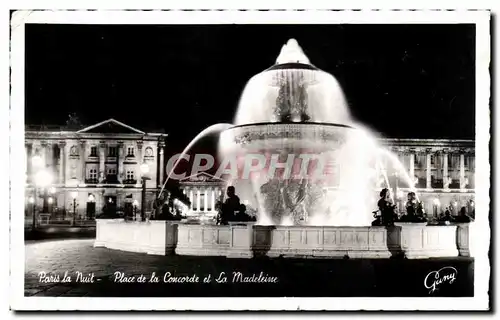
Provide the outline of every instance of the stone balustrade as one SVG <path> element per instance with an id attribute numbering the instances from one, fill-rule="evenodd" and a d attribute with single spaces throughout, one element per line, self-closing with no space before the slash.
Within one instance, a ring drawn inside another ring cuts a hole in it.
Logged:
<path id="1" fill-rule="evenodd" d="M 98 219 L 95 246 L 128 251 L 164 255 L 174 252 L 179 255 L 216 256 L 251 258 L 255 256 L 317 258 L 339 257 L 344 258 L 387 258 L 404 254 L 407 259 L 419 259 L 437 257 L 470 256 L 469 243 L 469 224 L 439 225 L 435 226 L 422 223 L 398 223 L 393 227 L 347 227 L 325 226 L 263 226 L 246 223 L 226 225 L 215 225 L 189 224 L 164 221 L 151 221 L 145 222 Z"/>
<path id="2" fill-rule="evenodd" d="M 124 221 L 124 219 L 96 219 L 96 239 L 93 247 L 105 247 L 111 249 L 151 254 L 166 255 L 174 252 L 177 241 L 177 224 L 166 221 L 149 221 L 145 222 L 133 221 Z"/>

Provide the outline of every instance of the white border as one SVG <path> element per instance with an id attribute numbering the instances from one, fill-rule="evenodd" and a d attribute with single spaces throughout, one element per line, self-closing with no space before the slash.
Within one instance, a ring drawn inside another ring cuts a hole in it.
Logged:
<path id="1" fill-rule="evenodd" d="M 424 310 L 487 310 L 490 268 L 488 257 L 490 238 L 490 228 L 488 219 L 489 205 L 490 170 L 488 145 L 490 124 L 489 113 L 490 81 L 488 68 L 490 60 L 489 12 L 481 11 L 348 11 L 271 11 L 267 12 L 251 11 L 212 11 L 208 12 L 194 11 L 55 11 L 17 12 L 11 22 L 12 33 L 11 52 L 12 73 L 11 128 L 11 204 L 12 208 L 11 235 L 11 308 L 18 310 L 229 310 Z M 324 24 L 347 23 L 355 24 L 418 23 L 476 23 L 476 206 L 478 213 L 472 237 L 475 255 L 475 298 L 470 298 L 192 298 L 52 298 L 24 297 L 24 217 L 23 213 L 24 193 L 24 166 L 25 161 L 24 144 L 24 32 L 26 23 L 111 24 L 186 24 L 194 24 L 275 24 L 279 23 L 308 24 Z"/>

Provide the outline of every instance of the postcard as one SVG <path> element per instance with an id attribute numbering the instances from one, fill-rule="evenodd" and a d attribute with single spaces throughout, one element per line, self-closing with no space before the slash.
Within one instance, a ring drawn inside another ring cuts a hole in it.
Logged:
<path id="1" fill-rule="evenodd" d="M 484 311 L 490 309 L 490 148 L 490 11 L 360 10 L 57 10 L 19 10 L 11 15 L 11 112 L 10 116 L 11 252 L 11 309 L 20 310 L 429 310 Z"/>

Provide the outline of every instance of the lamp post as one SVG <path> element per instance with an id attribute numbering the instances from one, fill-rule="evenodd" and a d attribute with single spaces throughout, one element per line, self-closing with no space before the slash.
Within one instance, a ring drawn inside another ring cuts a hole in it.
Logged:
<path id="1" fill-rule="evenodd" d="M 76 199 L 78 195 L 78 193 L 77 191 L 73 191 L 71 192 L 71 196 L 73 199 L 73 219 L 72 224 L 75 225 L 76 223 Z"/>
<path id="2" fill-rule="evenodd" d="M 150 178 L 147 176 L 149 172 L 149 167 L 147 163 L 143 163 L 140 167 L 142 175 L 141 174 L 142 186 L 141 205 L 141 221 L 145 221 L 146 195 L 146 181 Z"/>
<path id="3" fill-rule="evenodd" d="M 434 198 L 433 203 L 433 215 L 436 219 L 438 216 L 438 209 L 440 205 L 440 201 L 439 198 Z"/>
<path id="4" fill-rule="evenodd" d="M 39 155 L 35 155 L 32 159 L 32 164 L 35 171 L 34 182 L 33 208 L 32 223 L 32 229 L 35 230 L 36 228 L 36 212 L 37 190 L 39 188 L 46 188 L 52 181 L 52 177 L 48 171 L 44 169 L 44 164 L 42 159 Z"/>

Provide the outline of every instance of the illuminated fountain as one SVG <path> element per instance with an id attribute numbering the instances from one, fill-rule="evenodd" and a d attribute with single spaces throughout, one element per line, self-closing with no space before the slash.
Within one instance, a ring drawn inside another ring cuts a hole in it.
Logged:
<path id="1" fill-rule="evenodd" d="M 341 87 L 333 76 L 312 66 L 295 39 L 291 39 L 282 48 L 275 65 L 251 78 L 241 97 L 233 127 L 221 132 L 219 151 L 221 159 L 236 157 L 238 164 L 238 177 L 229 182 L 234 185 L 240 197 L 247 200 L 258 209 L 258 224 L 300 225 L 368 226 L 373 219 L 372 212 L 376 204 L 376 193 L 383 187 L 390 187 L 387 175 L 397 171 L 405 186 L 413 189 L 413 184 L 406 171 L 397 158 L 378 146 L 374 135 L 354 121 L 351 116 Z M 252 159 L 267 163 L 261 168 L 244 169 Z M 287 163 L 287 169 L 272 169 L 283 163 Z"/>
<path id="2" fill-rule="evenodd" d="M 234 124 L 218 124 L 210 126 L 198 134 L 182 153 L 187 152 L 197 141 L 206 135 L 221 131 L 219 143 L 220 166 L 228 183 L 235 186 L 237 195 L 257 211 L 258 218 L 257 225 L 240 224 L 226 225 L 190 224 L 155 220 L 144 222 L 132 222 L 98 219 L 95 245 L 115 249 L 156 254 L 201 255 L 251 258 L 256 255 L 302 257 L 386 258 L 403 253 L 409 258 L 449 257 L 469 254 L 469 226 L 444 225 L 428 226 L 424 223 L 404 223 L 394 226 L 370 226 L 379 190 L 384 187 L 390 188 L 389 177 L 398 175 L 402 187 L 413 189 L 413 182 L 395 155 L 377 145 L 375 135 L 354 121 L 350 115 L 342 90 L 333 76 L 318 69 L 311 64 L 296 41 L 292 39 L 283 47 L 275 65 L 251 78 L 242 94 Z M 174 169 L 170 169 L 163 190 Z M 226 172 L 224 167 L 229 164 L 232 168 Z"/>

